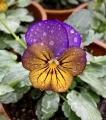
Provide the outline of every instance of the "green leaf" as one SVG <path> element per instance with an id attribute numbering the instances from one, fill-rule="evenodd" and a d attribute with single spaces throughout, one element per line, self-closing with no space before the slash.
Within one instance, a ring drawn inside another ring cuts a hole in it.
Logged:
<path id="1" fill-rule="evenodd" d="M 17 32 L 16 31 L 20 24 L 20 21 L 16 19 L 12 19 L 8 18 L 5 16 L 6 17 L 2 18 L 8 26 L 13 32 Z M 4 26 L 4 24 L 3 26 L 0 22 L 0 30 L 6 33 L 10 34 L 10 33 Z"/>
<path id="2" fill-rule="evenodd" d="M 46 93 L 42 100 L 42 107 L 43 117 L 41 118 L 47 119 L 53 116 L 54 113 L 58 110 L 59 102 L 59 95 L 56 93 L 52 93 L 54 92 L 50 93 L 48 93 L 50 92 Z"/>
<path id="3" fill-rule="evenodd" d="M 34 89 L 36 88 L 32 89 L 31 93 L 32 99 L 36 100 L 39 99 L 42 94 L 42 93 L 43 92 L 38 89 Z"/>
<path id="4" fill-rule="evenodd" d="M 13 103 L 17 102 L 17 97 L 15 93 L 14 92 L 10 92 L 4 95 L 0 96 L 0 103 L 9 104 L 9 103 Z"/>
<path id="5" fill-rule="evenodd" d="M 59 95 L 56 93 L 51 92 L 47 92 L 42 99 L 41 107 L 39 104 L 36 112 L 36 113 L 39 119 L 40 120 L 47 120 L 53 116 L 54 114 L 58 109 L 60 98 L 59 100 Z"/>
<path id="6" fill-rule="evenodd" d="M 82 46 L 87 46 L 92 43 L 95 38 L 95 34 L 93 30 L 89 29 L 87 32 L 86 36 L 86 40 L 82 43 Z"/>
<path id="7" fill-rule="evenodd" d="M 106 3 L 105 2 L 100 5 L 102 6 L 98 8 L 100 8 L 100 12 L 105 16 L 106 14 L 105 9 L 106 5 L 105 7 Z"/>
<path id="8" fill-rule="evenodd" d="M 62 108 L 63 111 L 65 116 L 69 119 L 67 120 L 79 120 L 81 119 L 77 116 L 76 115 L 71 109 L 71 107 L 65 102 L 64 101 Z"/>
<path id="9" fill-rule="evenodd" d="M 41 106 L 42 102 L 42 99 L 40 99 L 37 104 L 37 107 L 35 108 L 36 110 L 36 114 L 38 118 L 38 120 L 42 120 L 42 104 Z"/>
<path id="10" fill-rule="evenodd" d="M 4 84 L 7 84 L 11 86 L 15 86 L 13 85 L 17 84 L 17 82 L 21 82 L 21 84 L 24 80 L 25 83 L 23 84 L 28 85 L 29 84 L 28 81 L 28 74 L 29 72 L 23 68 L 21 63 L 17 63 L 19 64 L 15 64 L 13 65 L 9 68 L 7 73 L 5 73 L 5 75 L 2 80 L 3 85 Z"/>
<path id="11" fill-rule="evenodd" d="M 30 15 L 27 15 L 23 17 L 22 16 L 21 21 L 26 22 L 31 22 L 35 19 Z"/>
<path id="12" fill-rule="evenodd" d="M 3 40 L 2 40 L 0 36 L 0 49 L 3 49 L 7 47 L 7 46 Z"/>
<path id="13" fill-rule="evenodd" d="M 72 92 L 68 93 L 67 97 L 68 101 L 68 103 L 71 108 L 81 119 L 82 120 L 102 120 L 102 118 L 99 111 L 98 111 L 95 101 L 93 101 L 93 98 L 91 101 L 91 97 L 89 98 L 90 97 L 81 93 L 79 93 L 73 90 L 74 91 L 70 91 Z"/>
<path id="14" fill-rule="evenodd" d="M 102 16 L 104 15 L 96 11 L 94 12 L 94 16 L 100 20 L 100 21 L 105 22 L 106 22 L 106 20 L 105 16 Z"/>
<path id="15" fill-rule="evenodd" d="M 15 90 L 11 87 L 7 85 L 0 85 L 0 96 L 1 96 L 7 93 L 14 91 Z"/>
<path id="16" fill-rule="evenodd" d="M 25 94 L 29 91 L 30 87 L 27 86 L 23 87 L 19 87 L 21 86 L 17 87 L 13 92 L 10 92 L 4 95 L 0 96 L 0 102 L 5 104 L 14 103 L 18 102 L 23 96 Z"/>
<path id="17" fill-rule="evenodd" d="M 93 62 L 92 60 L 90 64 L 86 66 L 86 68 L 83 73 L 79 76 L 81 80 L 85 82 L 91 86 L 92 87 L 92 91 L 93 90 L 98 94 L 106 98 L 106 71 L 105 73 L 106 69 L 106 63 L 105 65 L 106 61 L 106 56 L 101 56 L 99 57 L 94 57 L 94 58 Z"/>
<path id="18" fill-rule="evenodd" d="M 69 24 L 70 25 L 71 25 L 76 28 L 76 29 L 82 33 L 86 33 L 84 32 L 89 28 L 92 21 L 92 14 L 89 10 L 83 9 L 78 12 L 69 17 L 65 22 Z"/>
<path id="19" fill-rule="evenodd" d="M 22 55 L 24 51 L 24 49 L 12 36 L 1 32 L 0 37 L 0 49 L 9 48 L 11 48 L 16 52 Z"/>
<path id="20" fill-rule="evenodd" d="M 30 88 L 31 84 L 29 80 L 28 73 L 29 75 L 29 72 L 23 68 L 22 63 L 20 63 L 16 62 L 16 58 L 18 58 L 12 53 L 8 52 L 5 50 L 0 50 L 0 85 L 2 90 L 0 90 L 0 102 L 5 103 L 12 103 L 16 102 L 23 97 L 23 96 Z M 3 88 L 4 86 L 4 90 Z"/>
<path id="21" fill-rule="evenodd" d="M 21 55 L 22 55 L 25 49 L 16 41 L 12 39 L 10 40 L 4 40 L 4 41 L 7 45 L 9 48 L 13 48 L 13 50 Z"/>
<path id="22" fill-rule="evenodd" d="M 21 87 L 23 86 L 18 86 L 15 90 L 14 92 L 16 96 L 16 100 L 15 101 L 11 101 L 13 102 L 11 103 L 16 102 L 22 98 L 24 94 L 25 94 L 30 90 L 30 86 L 23 85 L 25 86 Z"/>
<path id="23" fill-rule="evenodd" d="M 18 0 L 18 6 L 20 7 L 24 7 L 28 6 L 31 2 L 30 0 Z"/>
<path id="24" fill-rule="evenodd" d="M 14 10 L 9 10 L 7 13 L 7 18 L 10 19 L 16 19 L 23 22 L 32 22 L 34 20 L 32 16 L 30 15 L 29 14 L 28 10 L 24 8 L 18 8 Z M 21 13 L 21 14 L 20 15 L 20 13 Z"/>
<path id="25" fill-rule="evenodd" d="M 3 40 L 7 38 L 8 37 L 4 36 L 3 32 L 0 32 L 0 49 L 3 49 L 7 47 L 7 45 Z"/>
<path id="26" fill-rule="evenodd" d="M 0 67 L 0 83 L 7 72 L 8 71 L 8 67 Z"/>
<path id="27" fill-rule="evenodd" d="M 83 89 L 79 92 L 84 96 L 85 96 L 85 98 L 91 102 L 97 107 L 97 102 L 96 102 L 94 97 L 93 94 L 91 95 L 89 90 L 85 89 Z"/>
<path id="28" fill-rule="evenodd" d="M 90 89 L 91 90 L 88 90 L 89 95 L 90 94 L 97 104 L 100 102 L 100 96 L 99 96 L 94 92 Z"/>
<path id="29" fill-rule="evenodd" d="M 8 7 L 9 6 L 10 6 L 14 4 L 15 2 L 15 0 L 7 0 Z"/>
<path id="30" fill-rule="evenodd" d="M 78 0 L 68 0 L 69 5 L 70 4 L 77 5 L 79 4 Z"/>
<path id="31" fill-rule="evenodd" d="M 5 66 L 10 66 L 15 63 L 16 63 L 17 56 L 13 54 L 12 53 L 5 50 L 0 50 L 0 67 Z"/>
<path id="32" fill-rule="evenodd" d="M 101 22 L 97 19 L 94 17 L 92 23 L 91 24 L 91 28 L 95 30 L 96 31 L 99 27 L 101 24 Z"/>
<path id="33" fill-rule="evenodd" d="M 99 64 L 105 66 L 106 66 L 106 56 L 97 56 L 99 57 L 94 57 L 94 61 L 91 62 Z"/>

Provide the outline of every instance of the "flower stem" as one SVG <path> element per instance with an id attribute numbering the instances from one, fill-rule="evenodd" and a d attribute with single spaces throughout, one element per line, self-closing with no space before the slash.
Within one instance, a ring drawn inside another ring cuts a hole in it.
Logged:
<path id="1" fill-rule="evenodd" d="M 24 48 L 26 48 L 26 46 L 24 42 L 19 38 L 20 37 L 16 35 L 9 27 L 4 19 L 0 18 L 0 21 L 4 27 L 8 30 L 18 43 Z"/>
<path id="2" fill-rule="evenodd" d="M 61 99 L 63 99 L 67 104 L 67 99 L 65 97 L 60 94 L 59 94 Z"/>

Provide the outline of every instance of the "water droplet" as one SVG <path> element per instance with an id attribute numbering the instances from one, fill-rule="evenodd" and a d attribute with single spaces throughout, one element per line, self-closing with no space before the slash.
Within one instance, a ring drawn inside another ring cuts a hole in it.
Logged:
<path id="1" fill-rule="evenodd" d="M 58 29 L 61 30 L 60 26 Z"/>
<path id="2" fill-rule="evenodd" d="M 35 35 L 38 33 L 34 32 Z"/>
<path id="3" fill-rule="evenodd" d="M 75 42 L 77 42 L 77 38 L 75 36 L 74 41 Z"/>
<path id="4" fill-rule="evenodd" d="M 74 33 L 75 31 L 73 29 L 69 32 L 71 33 Z"/>
<path id="5" fill-rule="evenodd" d="M 43 36 L 46 36 L 48 34 L 45 32 L 44 31 Z"/>
<path id="6" fill-rule="evenodd" d="M 38 65 L 33 65 L 36 67 L 38 67 Z"/>
<path id="7" fill-rule="evenodd" d="M 48 30 L 50 27 L 51 26 L 47 26 Z"/>
<path id="8" fill-rule="evenodd" d="M 32 40 L 35 42 L 36 42 L 36 39 Z"/>
<path id="9" fill-rule="evenodd" d="M 45 43 L 41 43 L 41 46 L 45 45 L 43 44 Z"/>
<path id="10" fill-rule="evenodd" d="M 51 30 L 51 33 L 53 33 L 53 30 Z"/>
<path id="11" fill-rule="evenodd" d="M 40 26 L 41 26 L 41 23 L 37 24 Z"/>
<path id="12" fill-rule="evenodd" d="M 54 45 L 54 41 L 50 41 L 49 44 L 49 45 L 53 46 Z"/>
<path id="13" fill-rule="evenodd" d="M 44 53 L 45 53 L 45 50 L 41 51 Z"/>
<path id="14" fill-rule="evenodd" d="M 36 31 L 39 31 L 39 28 L 37 28 Z"/>
<path id="15" fill-rule="evenodd" d="M 33 29 L 31 29 L 31 32 L 33 32 Z"/>

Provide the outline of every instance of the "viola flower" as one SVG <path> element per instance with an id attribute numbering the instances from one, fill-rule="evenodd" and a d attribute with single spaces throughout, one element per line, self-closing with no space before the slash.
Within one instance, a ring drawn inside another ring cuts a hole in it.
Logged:
<path id="1" fill-rule="evenodd" d="M 0 12 L 3 12 L 7 11 L 8 7 L 7 2 L 4 0 L 0 0 Z"/>
<path id="2" fill-rule="evenodd" d="M 71 86 L 73 79 L 73 77 L 78 75 L 84 70 L 86 63 L 86 54 L 83 49 L 79 48 L 82 40 L 80 33 L 79 33 L 72 27 L 66 24 L 56 20 L 45 20 L 34 24 L 30 26 L 26 34 L 25 39 L 26 37 L 27 48 L 24 53 L 22 59 L 23 66 L 28 70 L 30 71 L 29 76 L 31 82 L 34 87 L 43 90 L 52 90 L 56 92 L 65 92 Z"/>

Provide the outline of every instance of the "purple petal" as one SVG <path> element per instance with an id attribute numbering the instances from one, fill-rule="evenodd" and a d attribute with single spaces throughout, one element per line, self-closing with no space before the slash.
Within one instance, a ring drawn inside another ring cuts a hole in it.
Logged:
<path id="1" fill-rule="evenodd" d="M 44 44 L 51 48 L 53 51 L 55 55 L 56 56 L 60 55 L 65 49 L 69 47 L 69 42 L 67 32 L 66 30 L 61 23 L 55 20 L 43 20 L 45 21 L 41 21 L 37 23 L 35 23 L 31 26 L 29 28 L 27 32 L 25 37 L 26 39 L 27 45 L 29 46 L 35 43 L 39 43 Z"/>
<path id="2" fill-rule="evenodd" d="M 67 24 L 60 21 L 56 20 L 57 21 L 62 25 L 64 26 L 67 32 L 69 41 L 69 47 L 73 47 L 71 46 L 76 47 L 80 47 L 82 40 L 82 38 L 79 32 L 77 31 L 71 26 Z"/>
<path id="3" fill-rule="evenodd" d="M 69 44 L 70 47 L 74 46 L 75 47 L 80 47 L 82 40 L 82 38 L 79 32 L 77 31 L 71 26 L 65 23 L 64 22 L 64 26 L 66 29 L 68 34 Z"/>

